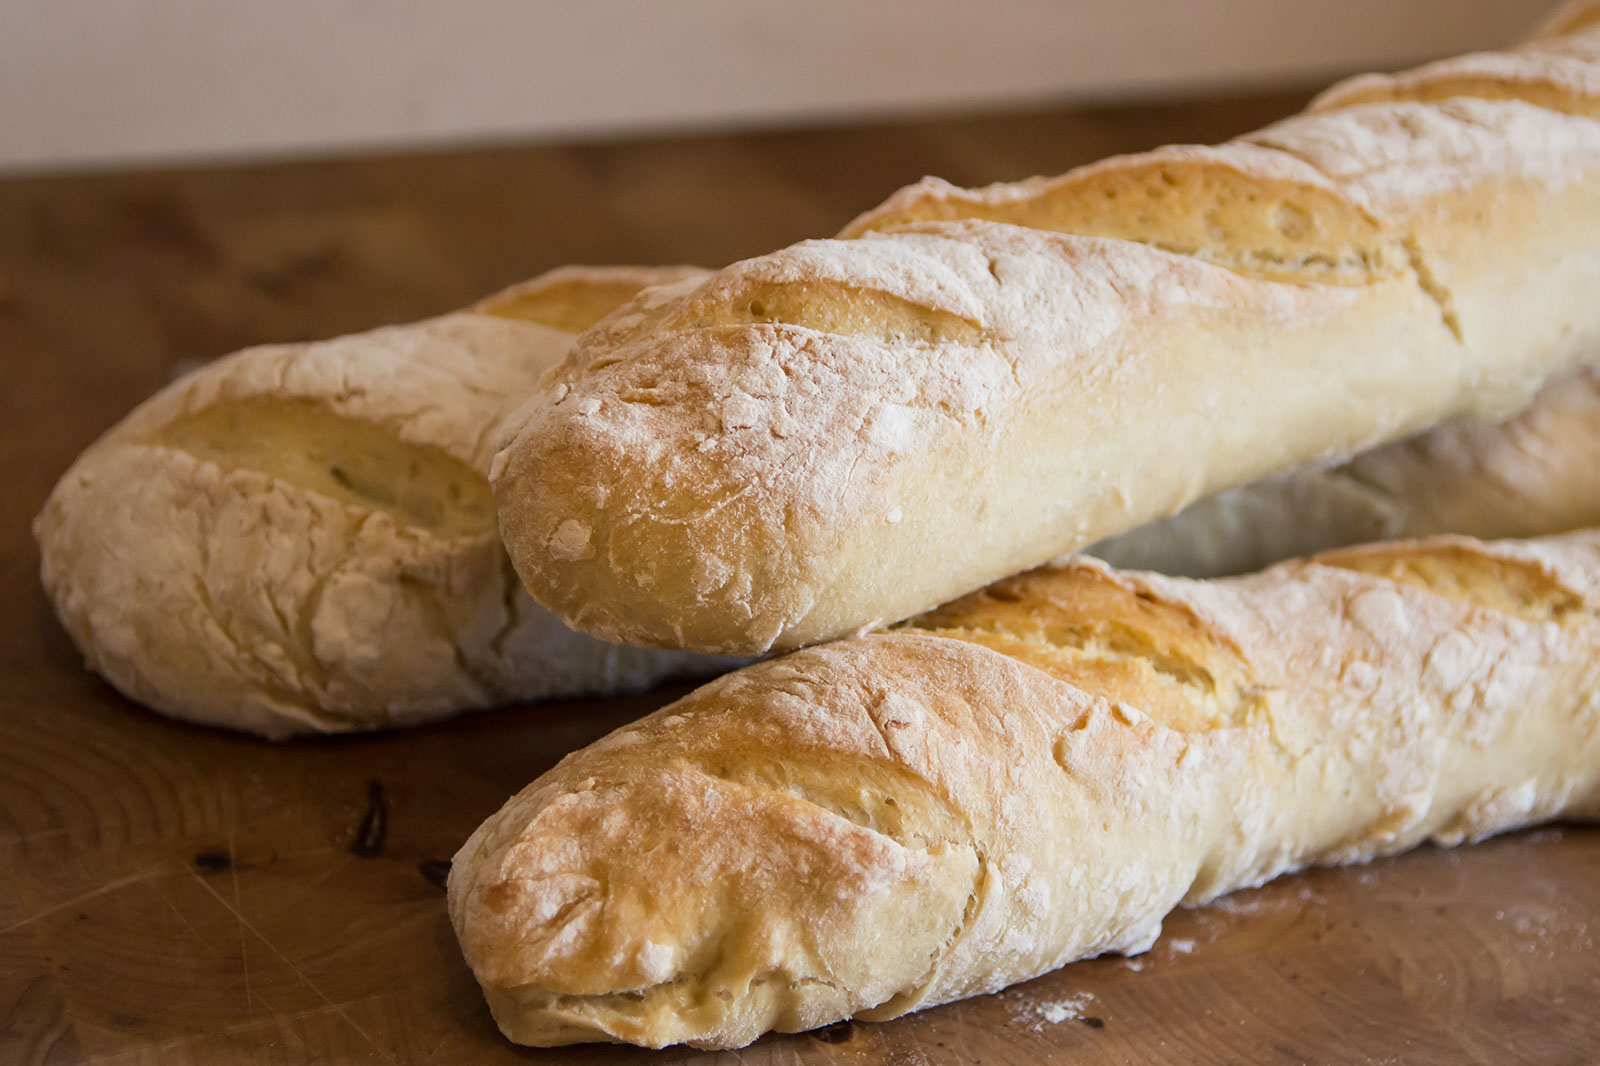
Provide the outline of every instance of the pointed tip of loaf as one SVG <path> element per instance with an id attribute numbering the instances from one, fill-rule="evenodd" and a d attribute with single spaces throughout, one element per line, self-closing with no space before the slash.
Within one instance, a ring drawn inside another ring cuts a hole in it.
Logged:
<path id="1" fill-rule="evenodd" d="M 708 686 L 561 763 L 480 827 L 452 862 L 450 910 L 461 944 L 503 1031 L 517 1042 L 542 1045 L 601 1039 L 647 1045 L 743 1046 L 767 1030 L 798 1031 L 884 1005 L 917 989 L 964 920 L 981 864 L 957 817 L 928 785 L 887 753 L 859 683 L 871 677 L 872 641 L 839 651 L 816 649 Z"/>

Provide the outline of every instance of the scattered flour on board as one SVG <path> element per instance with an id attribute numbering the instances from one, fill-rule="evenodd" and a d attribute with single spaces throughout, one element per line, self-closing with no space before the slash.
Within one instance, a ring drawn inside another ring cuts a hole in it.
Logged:
<path id="1" fill-rule="evenodd" d="M 1253 915 L 1277 909 L 1281 906 L 1276 900 L 1258 898 L 1246 899 L 1233 896 L 1223 896 L 1209 902 L 1208 907 L 1219 912 L 1237 915 Z"/>
<path id="2" fill-rule="evenodd" d="M 1026 1026 L 1036 1032 L 1046 1025 L 1057 1025 L 1082 1018 L 1095 997 L 1091 992 L 1081 992 L 1051 1000 L 1039 1002 L 1025 1000 L 1014 1004 L 1010 1009 L 1011 1020 L 1017 1024 Z M 1022 994 L 1015 994 L 1020 1000 Z"/>

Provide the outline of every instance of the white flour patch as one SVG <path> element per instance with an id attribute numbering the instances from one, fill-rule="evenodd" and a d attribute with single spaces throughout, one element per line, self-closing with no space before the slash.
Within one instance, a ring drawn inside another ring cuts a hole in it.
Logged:
<path id="1" fill-rule="evenodd" d="M 1254 915 L 1280 909 L 1281 904 L 1258 898 L 1254 899 L 1243 899 L 1230 896 L 1222 896 L 1205 905 L 1217 912 L 1238 915 Z"/>
<path id="2" fill-rule="evenodd" d="M 1010 1016 L 1013 1023 L 1038 1031 L 1046 1025 L 1058 1025 L 1083 1018 L 1088 1008 L 1095 1000 L 1095 996 L 1088 992 L 1082 992 L 1044 1001 L 1033 1001 L 1023 1000 L 1010 1007 Z M 1020 1001 L 1025 993 L 1013 993 Z"/>

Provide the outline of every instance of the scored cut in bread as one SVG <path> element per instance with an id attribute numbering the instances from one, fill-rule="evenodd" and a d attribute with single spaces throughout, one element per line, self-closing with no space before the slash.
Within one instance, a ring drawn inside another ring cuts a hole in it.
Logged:
<path id="1" fill-rule="evenodd" d="M 847 1017 L 876 1021 L 1023 981 L 1082 957 L 1148 949 L 1168 912 L 1309 865 L 1361 862 L 1430 841 L 1450 846 L 1549 818 L 1600 818 L 1600 530 L 1538 540 L 1488 543 L 1457 537 L 1352 548 L 1243 577 L 1198 581 L 1122 571 L 1082 558 L 1008 579 L 895 629 L 806 649 L 734 672 L 563 760 L 489 818 L 455 856 L 448 891 L 453 925 L 500 1028 L 512 1040 L 537 1046 L 599 1040 L 737 1048 L 770 1030 L 800 1031 Z"/>
<path id="2" fill-rule="evenodd" d="M 645 286 L 700 275 L 694 269 L 616 267 L 555 270 L 457 313 L 327 341 L 249 348 L 185 375 L 132 412 L 83 454 L 60 480 L 35 523 L 44 583 L 64 625 L 93 668 L 128 696 L 170 716 L 272 736 L 388 727 L 508 702 L 640 688 L 673 674 L 714 672 L 727 662 L 616 647 L 572 632 L 527 597 L 501 548 L 486 474 L 500 422 L 571 345 L 572 335 Z"/>
<path id="3" fill-rule="evenodd" d="M 533 597 L 576 628 L 630 644 L 744 654 L 791 648 L 893 622 L 1001 577 L 1174 512 L 1197 498 L 1310 462 L 1330 462 L 1461 415 L 1501 417 L 1600 349 L 1600 122 L 1600 25 L 1573 16 L 1517 49 L 1332 89 L 1311 110 L 1218 147 L 1173 147 L 1097 163 L 1057 177 L 965 190 L 931 179 L 902 190 L 831 241 L 810 241 L 635 298 L 591 331 L 508 425 L 511 440 L 491 470 L 504 538 Z"/>

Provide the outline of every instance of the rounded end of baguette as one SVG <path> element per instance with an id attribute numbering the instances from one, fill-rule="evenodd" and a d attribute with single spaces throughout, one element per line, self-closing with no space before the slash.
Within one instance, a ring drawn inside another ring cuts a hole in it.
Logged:
<path id="1" fill-rule="evenodd" d="M 685 269 L 579 268 L 552 272 L 489 301 L 479 310 L 327 341 L 249 349 L 185 375 L 129 414 L 63 476 L 35 524 L 46 591 L 89 665 L 130 698 L 171 716 L 277 738 L 405 725 L 512 700 L 641 687 L 673 672 L 707 672 L 720 664 L 625 651 L 575 635 L 526 599 L 496 540 L 494 503 L 484 473 L 492 453 L 492 430 L 570 343 L 570 335 L 538 322 L 559 314 L 598 314 L 642 286 L 695 274 Z"/>
<path id="2" fill-rule="evenodd" d="M 503 540 L 531 596 L 574 628 L 617 643 L 741 656 L 787 651 L 897 619 L 972 586 L 967 574 L 942 575 L 925 565 L 926 543 L 947 536 L 952 517 L 938 503 L 950 483 L 965 502 L 988 453 L 960 448 L 958 438 L 1012 392 L 1013 368 L 987 341 L 968 284 L 942 256 L 993 286 L 985 261 L 964 256 L 948 234 L 915 234 L 898 240 L 811 242 L 729 267 L 702 283 L 649 290 L 589 331 L 534 398 L 507 422 L 491 473 Z"/>
<path id="3" fill-rule="evenodd" d="M 420 721 L 490 698 L 458 668 L 456 639 L 435 624 L 440 612 L 427 600 L 438 586 L 480 590 L 473 603 L 497 606 L 504 574 L 490 533 L 444 539 L 249 470 L 229 470 L 174 448 L 110 439 L 90 451 L 62 478 L 35 522 L 43 582 L 63 625 L 94 669 L 128 697 L 170 716 L 272 737 L 381 728 Z M 492 633 L 498 621 L 486 618 L 481 628 Z"/>
<path id="4" fill-rule="evenodd" d="M 771 463 L 740 452 L 742 437 L 756 430 L 736 424 L 718 390 L 663 373 L 642 360 L 586 376 L 580 386 L 559 379 L 523 408 L 491 472 L 503 541 L 530 595 L 573 628 L 614 643 L 745 657 L 794 647 L 832 634 L 812 631 L 818 590 L 846 553 L 840 544 L 830 553 L 801 551 L 817 518 L 806 508 L 781 500 L 773 493 Z M 702 333 L 678 339 L 696 349 L 717 343 Z M 749 404 L 767 418 L 773 407 Z"/>
<path id="5" fill-rule="evenodd" d="M 561 484 L 588 469 L 602 469 L 611 464 L 571 448 L 531 451 L 526 469 L 512 469 L 496 483 L 503 539 L 516 569 L 531 597 L 574 629 L 619 645 L 749 657 L 770 652 L 786 629 L 784 611 L 769 600 L 798 600 L 805 588 L 771 573 L 735 573 L 734 558 L 772 560 L 783 546 L 764 536 L 756 521 L 730 530 L 738 545 L 718 541 L 726 519 L 697 520 L 698 501 L 683 494 L 662 494 L 652 501 L 653 516 L 630 516 L 619 521 L 611 509 L 586 506 Z M 611 487 L 613 506 L 631 486 L 625 473 Z M 682 520 L 663 519 L 663 510 L 686 515 Z M 762 596 L 757 586 L 783 591 Z M 641 498 L 651 491 L 648 484 L 637 489 Z"/>
<path id="6" fill-rule="evenodd" d="M 799 1031 L 889 1005 L 922 986 L 963 924 L 983 866 L 964 823 L 928 783 L 891 759 L 865 754 L 876 734 L 862 708 L 843 709 L 844 721 L 861 720 L 866 733 L 855 743 L 804 724 L 817 710 L 833 659 L 818 649 L 730 676 L 570 757 L 513 799 L 474 834 L 452 863 L 449 909 L 464 952 L 503 1031 L 514 1041 L 539 1046 L 607 1039 L 654 1047 L 683 1043 L 709 1048 L 742 1047 L 768 1030 Z"/>

